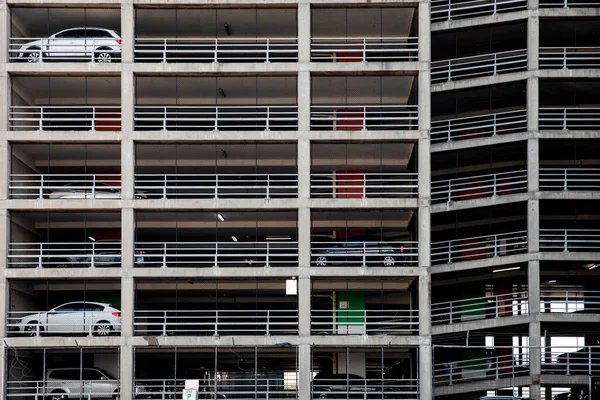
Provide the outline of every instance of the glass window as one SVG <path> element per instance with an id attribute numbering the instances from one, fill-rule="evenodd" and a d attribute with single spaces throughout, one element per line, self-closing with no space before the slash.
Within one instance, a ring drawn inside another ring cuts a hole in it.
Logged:
<path id="1" fill-rule="evenodd" d="M 53 379 L 68 380 L 79 380 L 81 375 L 79 369 L 59 369 L 61 370 L 56 370 L 51 372 L 49 376 L 49 378 Z"/>
<path id="2" fill-rule="evenodd" d="M 83 379 L 86 380 L 102 380 L 103 378 L 103 374 L 96 370 L 88 369 L 84 369 L 83 374 Z"/>

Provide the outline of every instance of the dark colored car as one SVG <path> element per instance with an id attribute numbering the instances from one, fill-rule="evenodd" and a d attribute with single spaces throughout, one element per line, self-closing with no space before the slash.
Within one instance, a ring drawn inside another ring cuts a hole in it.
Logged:
<path id="1" fill-rule="evenodd" d="M 333 243 L 327 247 L 313 251 L 313 263 L 317 266 L 326 266 L 329 264 L 337 264 L 341 263 L 356 264 L 362 265 L 363 263 L 368 264 L 380 263 L 386 266 L 393 266 L 399 263 L 403 265 L 407 263 L 408 259 L 407 255 L 404 251 L 404 245 L 400 243 L 381 242 L 371 241 L 356 241 L 352 242 L 345 242 Z"/>
<path id="2" fill-rule="evenodd" d="M 365 379 L 355 374 L 330 374 L 318 373 L 313 380 L 312 387 L 313 399 L 327 399 L 331 398 L 340 399 L 357 399 L 370 398 L 369 393 L 378 394 L 372 398 L 381 398 L 381 393 L 376 388 L 370 387 Z"/>

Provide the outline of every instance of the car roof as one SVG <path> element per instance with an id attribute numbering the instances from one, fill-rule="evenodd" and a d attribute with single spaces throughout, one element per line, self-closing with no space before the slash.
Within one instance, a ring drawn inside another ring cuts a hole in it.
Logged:
<path id="1" fill-rule="evenodd" d="M 78 304 L 83 303 L 88 304 L 99 305 L 107 307 L 112 305 L 108 303 L 103 303 L 88 301 L 72 301 L 74 302 L 70 302 L 59 305 L 53 308 L 55 308 L 72 304 Z"/>
<path id="2" fill-rule="evenodd" d="M 55 33 L 59 33 L 74 30 L 82 30 L 80 29 L 87 30 L 92 30 L 90 29 L 108 31 L 113 32 L 117 32 L 114 30 L 105 28 L 89 26 L 85 26 L 83 27 L 75 27 L 62 30 Z"/>

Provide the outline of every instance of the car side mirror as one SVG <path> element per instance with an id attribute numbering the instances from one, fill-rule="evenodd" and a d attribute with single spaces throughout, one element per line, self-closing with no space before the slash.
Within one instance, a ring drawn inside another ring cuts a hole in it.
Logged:
<path id="1" fill-rule="evenodd" d="M 103 375 L 101 378 L 101 380 L 108 380 L 108 378 L 107 377 Z"/>

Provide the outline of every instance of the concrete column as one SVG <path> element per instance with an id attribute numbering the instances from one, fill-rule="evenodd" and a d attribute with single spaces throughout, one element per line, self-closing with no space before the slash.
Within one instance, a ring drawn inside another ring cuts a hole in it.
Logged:
<path id="1" fill-rule="evenodd" d="M 527 127 L 528 131 L 534 133 L 539 130 L 539 99 L 538 95 L 539 91 L 539 79 L 536 77 L 532 77 L 527 80 Z"/>
<path id="2" fill-rule="evenodd" d="M 528 68 L 529 71 L 537 71 L 539 68 L 539 17 L 536 15 L 529 17 L 527 21 L 527 46 Z"/>
<path id="3" fill-rule="evenodd" d="M 311 29 L 311 10 L 310 3 L 300 3 L 297 10 L 298 28 L 298 47 L 299 55 L 298 59 L 300 63 L 306 63 L 310 62 Z"/>
<path id="4" fill-rule="evenodd" d="M 310 199 L 310 179 L 311 157 L 311 144 L 309 139 L 299 139 L 297 145 L 297 158 L 298 180 L 298 194 L 300 199 Z"/>
<path id="5" fill-rule="evenodd" d="M 298 240 L 299 262 L 299 268 L 302 269 L 309 268 L 310 266 L 311 228 L 311 217 L 310 208 L 306 207 L 300 207 L 298 210 Z M 307 269 L 307 277 L 309 271 Z"/>
<path id="6" fill-rule="evenodd" d="M 433 399 L 433 388 L 432 381 L 433 370 L 432 363 L 432 351 L 431 340 L 423 342 L 419 347 L 419 381 L 420 399 L 426 400 Z"/>
<path id="7" fill-rule="evenodd" d="M 10 154 L 10 150 L 9 146 L 8 141 L 4 140 L 0 140 L 0 201 L 8 198 L 8 180 L 10 172 L 10 161 L 11 159 Z"/>
<path id="8" fill-rule="evenodd" d="M 9 109 L 11 98 L 9 89 L 10 87 L 9 78 L 8 74 L 4 70 L 5 64 L 0 63 L 0 132 L 8 130 L 8 125 Z"/>
<path id="9" fill-rule="evenodd" d="M 134 369 L 133 360 L 134 362 L 133 354 L 133 350 L 132 346 L 128 345 L 123 345 L 120 349 L 120 400 L 134 400 L 133 391 L 133 380 L 134 376 L 133 373 Z"/>
<path id="10" fill-rule="evenodd" d="M 134 186 L 135 164 L 135 145 L 133 140 L 129 137 L 124 137 L 121 143 L 121 198 L 124 200 L 130 200 L 134 199 Z M 127 132 L 124 136 L 130 136 Z"/>
<path id="11" fill-rule="evenodd" d="M 530 366 L 530 374 L 532 379 L 532 383 L 530 387 L 530 397 L 535 400 L 539 400 L 541 395 L 540 374 L 541 376 L 541 325 L 539 320 L 540 308 L 540 264 L 538 260 L 528 262 L 528 283 L 529 313 L 533 316 L 534 320 L 529 325 Z"/>
<path id="12" fill-rule="evenodd" d="M 122 258 L 121 267 L 123 272 L 123 276 L 131 276 L 130 271 L 134 266 L 134 253 L 135 229 L 135 214 L 133 208 L 125 207 L 121 211 L 121 243 Z"/>
<path id="13" fill-rule="evenodd" d="M 0 64 L 8 62 L 8 45 L 10 34 L 10 23 L 9 12 L 7 4 L 5 1 L 0 3 Z"/>
<path id="14" fill-rule="evenodd" d="M 307 344 L 302 344 L 298 346 L 298 400 L 312 400 L 311 391 L 312 367 L 311 346 Z"/>
<path id="15" fill-rule="evenodd" d="M 0 281 L 0 322 L 1 320 L 0 327 L 0 337 L 3 338 L 7 336 L 6 334 L 7 308 L 9 306 L 10 302 L 8 289 L 9 287 L 8 282 L 4 277 Z"/>
<path id="16" fill-rule="evenodd" d="M 528 191 L 531 193 L 537 192 L 539 189 L 539 140 L 536 138 L 529 138 L 527 141 L 527 165 L 528 187 Z"/>
<path id="17" fill-rule="evenodd" d="M 134 118 L 135 96 L 135 79 L 132 71 L 127 71 L 123 70 L 121 74 L 121 105 L 122 125 L 121 130 L 125 133 L 133 131 L 134 124 L 133 120 Z"/>
<path id="18" fill-rule="evenodd" d="M 135 24 L 135 9 L 131 0 L 123 0 L 121 4 L 121 29 L 120 31 L 122 40 L 121 49 L 121 64 L 128 64 L 133 63 L 134 57 L 135 29 L 134 22 Z"/>
<path id="19" fill-rule="evenodd" d="M 431 279 L 429 274 L 421 274 L 418 283 L 419 297 L 418 301 L 419 313 L 419 334 L 426 337 L 431 335 Z"/>
<path id="20" fill-rule="evenodd" d="M 419 130 L 423 132 L 429 138 L 431 116 L 430 99 L 431 95 L 430 88 L 430 68 L 431 52 L 430 29 L 430 1 L 421 1 L 419 5 L 419 58 L 420 65 L 418 83 Z"/>
<path id="21" fill-rule="evenodd" d="M 309 276 L 301 276 L 298 280 L 298 302 L 299 336 L 311 336 L 311 281 Z"/>
<path id="22" fill-rule="evenodd" d="M 0 294 L 0 338 L 6 337 L 6 316 L 7 308 L 9 304 L 8 283 L 4 276 L 7 259 L 7 252 L 9 240 L 9 224 L 8 213 L 6 209 L 0 209 Z M 3 386 L 0 386 L 0 391 Z M 0 373 L 2 370 L 0 366 Z"/>
<path id="23" fill-rule="evenodd" d="M 121 280 L 121 312 L 122 310 L 121 319 L 121 336 L 128 338 L 133 336 L 134 306 L 134 299 L 135 285 L 133 277 L 129 276 L 123 276 Z"/>
<path id="24" fill-rule="evenodd" d="M 310 116 L 311 94 L 311 88 L 310 71 L 298 71 L 298 100 L 298 129 L 301 133 L 310 131 Z"/>
<path id="25" fill-rule="evenodd" d="M 528 245 L 529 253 L 539 253 L 539 238 L 540 216 L 540 209 L 538 200 L 529 200 L 527 208 L 527 217 Z"/>

